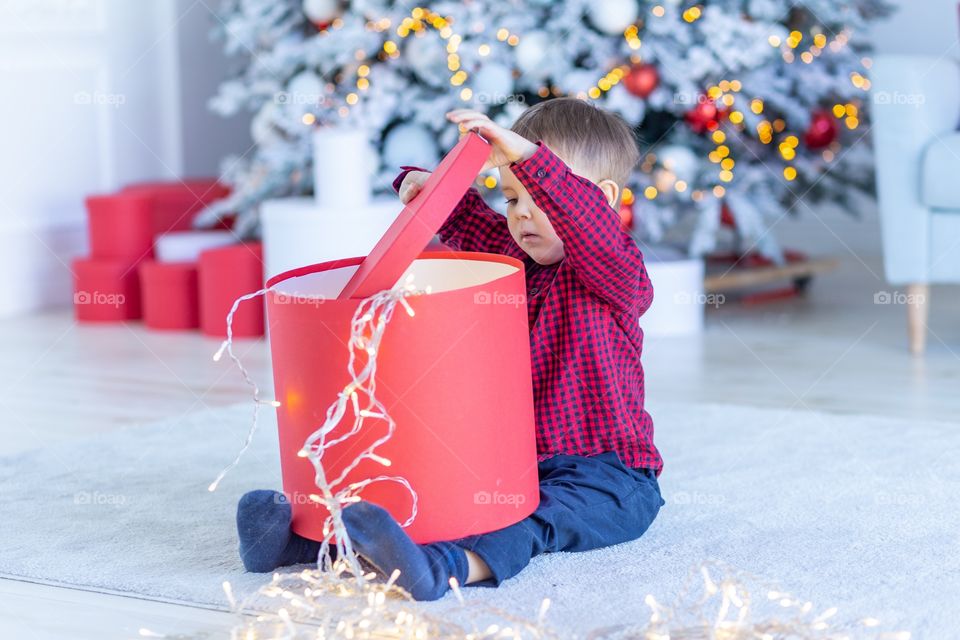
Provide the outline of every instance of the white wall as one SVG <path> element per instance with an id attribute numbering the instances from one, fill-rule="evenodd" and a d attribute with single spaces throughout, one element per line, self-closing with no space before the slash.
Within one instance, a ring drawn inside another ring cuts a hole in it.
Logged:
<path id="1" fill-rule="evenodd" d="M 0 294 L 0 317 L 50 305 L 67 304 L 72 298 L 71 258 L 86 253 L 84 196 L 109 191 L 134 181 L 217 174 L 218 159 L 229 151 L 246 149 L 244 123 L 217 123 L 205 113 L 205 102 L 224 73 L 224 62 L 217 46 L 208 43 L 206 35 L 212 17 L 197 5 L 173 0 L 5 0 L 0 5 L 0 138 L 5 142 L 0 149 L 0 270 L 9 277 Z M 203 39 L 193 38 L 198 29 Z"/>
<path id="2" fill-rule="evenodd" d="M 938 56 L 945 55 L 960 57 L 960 45 L 958 45 L 958 29 L 960 29 L 960 11 L 956 0 L 890 0 L 898 10 L 893 16 L 877 23 L 873 26 L 870 34 L 878 53 L 921 54 Z"/>

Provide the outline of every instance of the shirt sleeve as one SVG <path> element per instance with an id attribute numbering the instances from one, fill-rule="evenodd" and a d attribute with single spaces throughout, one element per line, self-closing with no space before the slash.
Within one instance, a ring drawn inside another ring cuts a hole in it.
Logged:
<path id="1" fill-rule="evenodd" d="M 472 186 L 459 202 L 438 232 L 441 241 L 453 250 L 498 253 L 504 253 L 513 239 L 509 231 L 506 217 L 489 207 L 477 189 Z M 393 180 L 393 189 L 398 192 L 405 176 L 411 171 L 429 171 L 415 166 L 401 166 L 401 173 Z"/>
<path id="2" fill-rule="evenodd" d="M 585 287 L 617 310 L 642 314 L 652 303 L 653 290 L 644 265 L 642 253 L 633 238 L 622 229 L 619 215 L 608 203 L 601 189 L 594 183 L 576 174 L 541 141 L 537 141 L 538 149 L 530 158 L 513 163 L 509 167 L 530 194 L 536 204 L 547 216 L 564 246 L 564 262 L 569 265 Z"/>

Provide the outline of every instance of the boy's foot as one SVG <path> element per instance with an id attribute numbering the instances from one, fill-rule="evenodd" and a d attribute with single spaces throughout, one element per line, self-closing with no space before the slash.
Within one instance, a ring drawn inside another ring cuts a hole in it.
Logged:
<path id="1" fill-rule="evenodd" d="M 469 570 L 465 550 L 448 541 L 422 545 L 415 544 L 388 512 L 377 505 L 367 502 L 359 502 L 343 508 L 343 521 L 355 550 L 389 577 L 396 568 L 401 571 L 396 583 L 406 590 L 417 600 L 435 600 L 443 596 L 449 588 L 449 577 L 455 577 L 463 585 L 466 581 Z"/>
<path id="2" fill-rule="evenodd" d="M 291 531 L 291 506 L 284 494 L 269 490 L 255 490 L 247 493 L 240 498 L 237 510 L 237 525 L 240 555 L 246 569 L 251 572 L 269 572 L 279 567 L 303 563 L 316 563 L 321 543 L 303 537 Z"/>

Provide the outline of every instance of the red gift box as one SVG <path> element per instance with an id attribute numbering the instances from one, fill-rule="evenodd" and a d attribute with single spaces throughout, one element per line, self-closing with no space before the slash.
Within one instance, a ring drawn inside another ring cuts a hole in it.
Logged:
<path id="1" fill-rule="evenodd" d="M 147 194 L 119 193 L 110 195 L 89 196 L 86 201 L 89 241 L 92 258 L 121 261 L 128 267 L 144 259 L 152 257 L 155 232 L 152 216 L 153 201 Z"/>
<path id="2" fill-rule="evenodd" d="M 391 461 L 389 469 L 366 459 L 348 473 L 338 488 L 386 473 L 406 478 L 418 495 L 417 517 L 404 531 L 417 543 L 454 539 L 507 527 L 534 512 L 539 502 L 532 383 L 523 264 L 512 257 L 475 252 L 425 252 L 410 266 L 418 286 L 433 285 L 435 292 L 406 299 L 416 315 L 412 318 L 400 308 L 393 314 L 377 353 L 377 395 L 398 427 L 390 439 L 377 448 L 377 454 Z M 317 492 L 314 467 L 298 454 L 308 436 L 322 425 L 328 407 L 350 381 L 347 369 L 352 318 L 359 300 L 337 298 L 338 291 L 357 270 L 361 257 L 300 268 L 271 278 L 267 302 L 278 417 L 283 488 L 293 507 L 292 530 L 309 539 L 322 540 L 327 509 L 308 497 Z M 328 451 L 323 459 L 326 478 L 338 478 L 357 455 L 385 434 L 382 423 L 359 433 Z M 386 508 L 400 524 L 411 515 L 412 501 L 406 487 L 394 482 L 374 482 L 362 490 L 362 498 Z M 326 436 L 329 442 L 345 436 L 353 427 L 352 413 Z"/>
<path id="3" fill-rule="evenodd" d="M 227 188 L 215 181 L 197 181 L 162 183 L 144 183 L 130 186 L 115 194 L 90 196 L 86 199 L 91 256 L 95 258 L 127 260 L 129 264 L 153 257 L 153 244 L 156 236 L 166 232 L 191 229 L 193 217 L 208 204 L 228 194 Z"/>
<path id="4" fill-rule="evenodd" d="M 123 260 L 114 260 L 83 258 L 73 260 L 72 267 L 74 275 L 74 307 L 77 320 L 84 322 L 117 322 L 141 318 L 140 291 L 136 265 L 132 266 Z"/>
<path id="5" fill-rule="evenodd" d="M 196 263 L 184 262 L 172 262 L 168 263 L 145 261 L 139 265 L 139 275 L 141 288 L 143 319 L 148 328 L 160 330 L 178 330 L 195 329 L 199 326 L 198 272 Z"/>
<path id="6" fill-rule="evenodd" d="M 230 194 L 229 188 L 212 178 L 165 182 L 151 182 L 137 183 L 128 186 L 120 193 L 145 196 L 150 198 L 153 218 L 154 234 L 160 234 L 170 231 L 187 230 L 192 228 L 192 219 L 209 204 Z"/>
<path id="7" fill-rule="evenodd" d="M 390 470 L 368 457 L 348 471 L 354 460 L 386 434 L 383 422 L 354 432 L 355 408 L 324 437 L 330 448 L 322 458 L 326 478 L 346 477 L 333 491 L 385 474 L 406 479 L 417 495 L 417 515 L 405 531 L 418 544 L 498 530 L 523 519 L 537 508 L 539 501 L 530 349 L 523 262 L 507 256 L 472 252 L 420 252 L 465 192 L 491 151 L 487 142 L 469 133 L 434 171 L 421 193 L 407 206 L 367 258 L 349 258 L 296 269 L 270 278 L 266 300 L 276 395 L 283 487 L 293 510 L 292 530 L 310 539 L 322 540 L 329 512 L 310 496 L 317 491 L 313 462 L 299 455 L 307 438 L 318 431 L 329 408 L 351 381 L 348 369 L 352 319 L 361 301 L 356 296 L 370 295 L 412 276 L 417 289 L 432 289 L 432 293 L 404 298 L 415 315 L 394 312 L 376 351 L 376 395 L 397 426 L 390 439 L 377 446 L 377 455 L 389 461 Z M 396 482 L 373 482 L 362 488 L 361 498 L 386 508 L 400 524 L 412 514 L 412 498 L 406 487 Z"/>
<path id="8" fill-rule="evenodd" d="M 186 191 L 195 194 L 194 199 L 199 199 L 207 202 L 224 197 L 230 193 L 229 188 L 214 178 L 193 178 L 180 181 L 151 181 L 129 184 L 122 190 L 128 192 L 173 193 Z"/>
<path id="9" fill-rule="evenodd" d="M 201 253 L 199 263 L 200 324 L 203 334 L 221 338 L 226 337 L 226 317 L 236 299 L 245 294 L 254 292 L 263 287 L 264 270 L 261 242 L 240 244 L 208 250 Z M 256 299 L 241 304 L 233 318 L 232 329 L 234 337 L 258 337 L 264 334 L 264 316 L 263 305 Z"/>

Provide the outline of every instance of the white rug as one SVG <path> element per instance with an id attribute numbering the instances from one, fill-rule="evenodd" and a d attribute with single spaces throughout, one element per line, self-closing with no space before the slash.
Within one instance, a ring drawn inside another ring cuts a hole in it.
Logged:
<path id="1" fill-rule="evenodd" d="M 533 618 L 543 597 L 553 600 L 548 620 L 558 629 L 583 636 L 593 629 L 649 619 L 644 597 L 648 593 L 669 604 L 693 566 L 711 557 L 768 579 L 823 608 L 837 606 L 843 619 L 877 616 L 887 628 L 912 630 L 914 638 L 947 637 L 957 630 L 960 566 L 960 426 L 949 424 L 717 405 L 699 406 L 663 405 L 651 407 L 666 468 L 660 482 L 667 504 L 648 533 L 638 541 L 595 552 L 538 557 L 527 570 L 498 589 L 466 588 L 465 596 Z M 226 605 L 220 583 L 229 579 L 242 594 L 256 589 L 266 577 L 243 572 L 236 550 L 234 511 L 238 496 L 251 488 L 279 488 L 275 422 L 267 415 L 249 454 L 214 494 L 205 489 L 222 466 L 233 458 L 247 427 L 251 408 L 243 405 L 65 443 L 0 460 L 0 574 L 36 581 L 216 607 Z M 450 598 L 423 605 L 438 612 L 452 604 Z"/>

